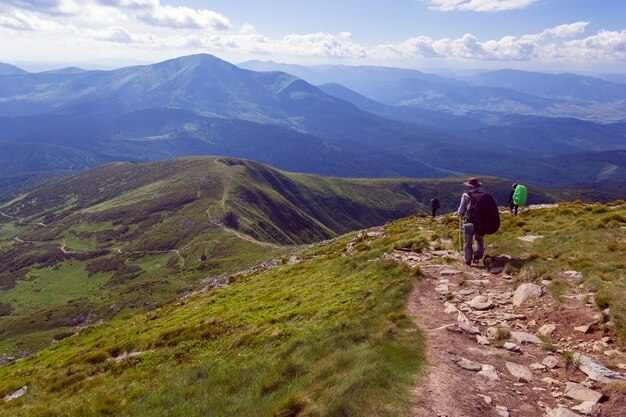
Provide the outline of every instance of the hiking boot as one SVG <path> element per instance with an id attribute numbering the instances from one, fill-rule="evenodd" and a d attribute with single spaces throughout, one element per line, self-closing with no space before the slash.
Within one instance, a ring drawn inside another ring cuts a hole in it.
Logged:
<path id="1" fill-rule="evenodd" d="M 471 264 L 471 261 L 464 261 L 464 264 L 467 266 L 471 266 L 472 262 Z"/>

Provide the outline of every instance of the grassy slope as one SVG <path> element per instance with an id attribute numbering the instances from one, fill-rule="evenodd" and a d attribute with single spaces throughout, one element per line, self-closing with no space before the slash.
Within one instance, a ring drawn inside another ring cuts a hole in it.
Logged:
<path id="1" fill-rule="evenodd" d="M 459 222 L 453 215 L 434 220 L 424 216 L 414 216 L 386 224 L 384 236 L 370 238 L 363 234 L 352 233 L 300 252 L 301 263 L 281 266 L 261 273 L 231 277 L 229 286 L 145 312 L 92 327 L 33 356 L 0 368 L 0 396 L 28 384 L 28 394 L 3 406 L 9 414 L 19 416 L 97 416 L 104 415 L 135 416 L 296 416 L 406 416 L 412 399 L 409 390 L 423 364 L 423 335 L 414 329 L 403 313 L 416 272 L 380 258 L 393 247 L 412 244 L 420 250 L 432 240 L 434 248 L 446 247 L 441 238 L 451 238 L 454 246 Z M 609 205 L 587 205 L 580 203 L 563 203 L 559 207 L 522 212 L 517 218 L 504 213 L 501 231 L 488 238 L 488 258 L 507 253 L 513 258 L 504 267 L 515 276 L 512 285 L 551 278 L 560 291 L 551 291 L 557 299 L 569 286 L 583 285 L 595 293 L 597 309 L 611 308 L 611 321 L 603 326 L 608 335 L 615 335 L 619 343 L 626 343 L 626 289 L 623 276 L 626 235 L 626 207 L 622 201 Z M 584 278 L 577 282 L 566 281 L 563 271 L 572 269 L 583 272 Z M 545 236 L 534 243 L 525 243 L 516 238 L 528 234 Z M 144 352 L 118 361 L 112 360 L 125 352 Z M 345 257 L 348 242 L 355 243 L 353 251 Z"/>
<path id="2" fill-rule="evenodd" d="M 388 244 L 349 258 L 338 256 L 353 234 L 308 251 L 309 260 L 293 266 L 285 265 L 257 275 L 232 277 L 229 287 L 219 289 L 152 311 L 98 325 L 26 359 L 0 368 L 0 396 L 27 384 L 30 388 L 27 397 L 0 406 L 14 416 L 94 416 L 107 415 L 130 416 L 261 416 L 265 415 L 358 416 L 405 416 L 410 404 L 409 389 L 423 363 L 423 338 L 403 313 L 416 272 L 378 257 Z M 145 352 L 116 362 L 112 358 L 124 352 Z"/>
<path id="3" fill-rule="evenodd" d="M 428 180 L 398 179 L 343 179 L 288 173 L 255 162 L 231 158 L 195 157 L 145 164 L 116 163 L 46 185 L 1 206 L 0 211 L 13 218 L 2 216 L 0 226 L 0 285 L 4 291 L 0 299 L 4 309 L 13 309 L 13 314 L 0 318 L 0 353 L 20 354 L 40 349 L 55 336 L 74 331 L 75 326 L 146 308 L 153 308 L 171 300 L 179 293 L 196 289 L 200 278 L 239 271 L 258 264 L 271 257 L 283 255 L 292 249 L 259 245 L 242 239 L 217 225 L 222 224 L 263 241 L 293 245 L 323 240 L 346 232 L 425 210 L 424 205 L 433 196 L 438 196 L 445 210 L 455 210 L 461 186 L 459 178 Z M 509 183 L 501 179 L 485 178 L 484 182 L 501 203 L 507 199 Z M 529 202 L 550 202 L 561 198 L 558 194 L 531 188 Z M 31 243 L 15 243 L 16 236 Z M 46 297 L 49 291 L 62 297 Z M 62 248 L 75 253 L 61 253 Z M 204 254 L 208 261 L 199 261 Z"/>

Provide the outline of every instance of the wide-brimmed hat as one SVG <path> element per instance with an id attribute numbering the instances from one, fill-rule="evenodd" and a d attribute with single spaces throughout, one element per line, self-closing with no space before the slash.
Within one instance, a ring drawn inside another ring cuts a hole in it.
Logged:
<path id="1" fill-rule="evenodd" d="M 473 177 L 471 178 L 469 178 L 466 182 L 462 183 L 466 186 L 470 188 L 478 188 L 482 186 L 482 183 L 479 182 L 477 178 Z"/>

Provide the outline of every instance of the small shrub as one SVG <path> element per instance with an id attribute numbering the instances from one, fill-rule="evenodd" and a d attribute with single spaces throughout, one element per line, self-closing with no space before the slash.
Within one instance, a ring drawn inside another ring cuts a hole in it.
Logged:
<path id="1" fill-rule="evenodd" d="M 409 250 L 415 252 L 421 252 L 425 249 L 429 247 L 429 242 L 423 235 L 419 234 L 411 238 L 405 239 L 399 241 L 394 244 L 394 249 L 398 249 Z"/>
<path id="2" fill-rule="evenodd" d="M 495 341 L 493 345 L 496 347 L 502 347 L 506 341 L 508 341 L 511 335 L 510 336 L 510 331 L 506 328 L 500 327 L 499 329 L 498 327 L 495 337 Z"/>
<path id="3" fill-rule="evenodd" d="M 272 414 L 275 417 L 295 417 L 299 415 L 306 405 L 307 401 L 305 400 L 304 395 L 300 393 L 296 393 L 291 395 L 285 399 L 277 406 Z"/>
<path id="4" fill-rule="evenodd" d="M 538 337 L 542 342 L 542 346 L 544 350 L 551 352 L 556 352 L 557 348 L 556 347 L 552 342 L 549 335 L 539 335 Z"/>
<path id="5" fill-rule="evenodd" d="M 48 391 L 53 392 L 59 391 L 72 385 L 86 378 L 88 376 L 82 372 L 78 372 L 67 376 L 63 378 L 54 378 L 48 386 Z"/>
<path id="6" fill-rule="evenodd" d="M 574 358 L 574 353 L 571 351 L 564 351 L 561 356 L 564 364 L 565 369 L 568 371 L 572 371 L 575 369 L 576 365 Z"/>

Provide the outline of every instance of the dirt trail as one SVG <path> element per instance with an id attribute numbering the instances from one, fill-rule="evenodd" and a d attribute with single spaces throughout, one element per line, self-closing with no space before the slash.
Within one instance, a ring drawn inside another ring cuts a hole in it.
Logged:
<path id="1" fill-rule="evenodd" d="M 601 362 L 609 351 L 612 363 L 626 364 L 626 354 L 616 349 L 612 342 L 598 327 L 598 312 L 585 303 L 582 294 L 571 294 L 558 306 L 548 294 L 517 306 L 511 302 L 515 287 L 511 282 L 511 277 L 501 272 L 494 274 L 487 270 L 458 264 L 446 265 L 433 263 L 434 255 L 405 252 L 394 252 L 387 257 L 412 265 L 420 265 L 425 276 L 412 292 L 408 310 L 416 319 L 416 324 L 427 332 L 429 369 L 413 391 L 419 402 L 414 408 L 412 417 L 473 417 L 496 416 L 507 417 L 576 416 L 585 414 L 574 408 L 582 401 L 571 398 L 573 391 L 568 391 L 568 383 L 575 382 L 605 396 L 599 404 L 589 406 L 596 417 L 626 417 L 626 394 L 608 384 L 594 381 L 578 369 L 578 365 L 566 366 L 562 353 L 569 351 L 581 353 Z M 550 352 L 535 335 L 543 324 L 555 324 L 551 338 L 554 352 Z M 500 328 L 510 331 L 507 348 L 496 340 L 495 331 Z M 573 329 L 579 325 L 595 323 L 587 334 Z M 487 297 L 482 304 L 476 302 L 472 308 L 469 301 L 480 295 Z M 453 257 L 459 254 L 450 252 Z"/>
<path id="2" fill-rule="evenodd" d="M 242 167 L 237 165 L 230 166 L 226 165 L 217 158 L 214 163 L 225 166 L 225 169 L 220 170 L 220 179 L 222 183 L 223 192 L 220 201 L 220 206 L 223 212 L 226 208 L 226 203 L 229 194 L 232 188 L 233 183 L 237 173 Z M 210 224 L 216 227 L 221 228 L 232 234 L 239 239 L 244 240 L 257 245 L 280 249 L 284 246 L 260 241 L 251 236 L 242 233 L 225 225 L 220 221 L 214 219 L 210 212 L 211 208 L 208 208 L 205 212 Z"/>

